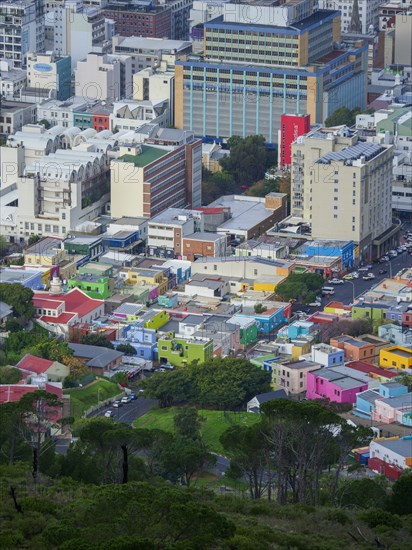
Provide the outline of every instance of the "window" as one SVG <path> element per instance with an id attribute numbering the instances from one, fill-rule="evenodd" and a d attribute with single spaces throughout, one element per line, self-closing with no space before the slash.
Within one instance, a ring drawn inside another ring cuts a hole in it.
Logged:
<path id="1" fill-rule="evenodd" d="M 254 271 L 254 275 L 257 276 L 258 275 L 258 271 L 256 268 Z"/>
<path id="2" fill-rule="evenodd" d="M 162 351 L 167 351 L 168 347 L 167 349 L 167 346 L 163 346 L 161 347 Z"/>

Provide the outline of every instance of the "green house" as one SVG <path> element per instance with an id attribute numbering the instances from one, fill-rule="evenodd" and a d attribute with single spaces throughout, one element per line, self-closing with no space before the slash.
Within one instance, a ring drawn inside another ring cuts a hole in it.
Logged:
<path id="1" fill-rule="evenodd" d="M 91 260 L 96 260 L 103 252 L 103 248 L 102 241 L 101 237 L 91 236 L 82 236 L 66 239 L 64 242 L 64 248 L 68 254 L 75 255 L 80 255 L 87 256 Z"/>
<path id="2" fill-rule="evenodd" d="M 145 328 L 157 330 L 169 321 L 170 317 L 169 312 L 163 310 L 159 311 L 153 310 L 148 310 L 144 314 L 140 316 L 140 320 L 143 321 Z"/>
<path id="3" fill-rule="evenodd" d="M 258 339 L 258 329 L 256 321 L 253 319 L 234 315 L 228 322 L 234 325 L 238 325 L 240 329 L 240 342 L 245 348 L 256 343 Z"/>
<path id="4" fill-rule="evenodd" d="M 352 320 L 361 319 L 369 319 L 373 323 L 377 322 L 381 322 L 385 320 L 385 316 L 388 306 L 381 304 L 362 303 L 364 304 L 358 304 L 352 307 Z"/>
<path id="5" fill-rule="evenodd" d="M 175 366 L 185 366 L 195 361 L 201 364 L 213 357 L 213 340 L 204 338 L 173 338 L 161 337 L 158 341 L 158 356 L 160 364 L 168 362 Z"/>
<path id="6" fill-rule="evenodd" d="M 88 273 L 89 274 L 79 274 L 68 280 L 68 289 L 78 288 L 88 295 L 91 298 L 104 300 L 113 295 L 112 286 L 113 286 L 112 281 L 109 277 L 102 277 Z"/>
<path id="7" fill-rule="evenodd" d="M 89 262 L 79 267 L 78 272 L 81 274 L 90 274 L 97 275 L 101 277 L 113 277 L 113 265 L 106 264 L 99 262 Z"/>

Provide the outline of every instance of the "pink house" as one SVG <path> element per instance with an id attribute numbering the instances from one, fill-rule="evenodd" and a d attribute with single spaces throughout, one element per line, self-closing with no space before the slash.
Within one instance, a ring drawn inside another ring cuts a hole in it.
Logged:
<path id="1" fill-rule="evenodd" d="M 405 394 L 380 400 L 375 402 L 375 410 L 372 411 L 372 419 L 382 423 L 392 423 L 396 421 L 402 423 L 404 413 L 412 411 L 412 393 L 407 393 Z"/>
<path id="2" fill-rule="evenodd" d="M 355 403 L 357 393 L 368 390 L 368 382 L 344 374 L 338 370 L 330 367 L 307 373 L 307 386 L 306 397 L 309 399 L 328 399 L 331 401 L 339 403 Z"/>

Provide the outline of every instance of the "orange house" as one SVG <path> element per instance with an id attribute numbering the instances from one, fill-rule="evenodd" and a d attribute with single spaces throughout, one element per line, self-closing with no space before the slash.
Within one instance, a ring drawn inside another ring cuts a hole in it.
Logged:
<path id="1" fill-rule="evenodd" d="M 375 354 L 375 345 L 347 335 L 342 335 L 342 336 L 330 339 L 330 345 L 337 347 L 340 349 L 344 350 L 345 358 L 346 361 L 359 361 L 361 360 L 366 361 L 369 359 L 373 359 Z"/>

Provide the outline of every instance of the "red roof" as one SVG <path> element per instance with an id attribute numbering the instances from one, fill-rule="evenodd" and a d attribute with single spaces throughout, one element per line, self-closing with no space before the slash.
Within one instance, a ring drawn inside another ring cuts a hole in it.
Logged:
<path id="1" fill-rule="evenodd" d="M 389 379 L 398 376 L 398 374 L 394 372 L 389 371 L 389 370 L 378 367 L 367 362 L 361 361 L 352 361 L 345 364 L 348 367 L 363 373 L 370 374 L 376 374 L 374 375 L 385 377 Z"/>
<path id="2" fill-rule="evenodd" d="M 50 368 L 53 363 L 53 361 L 41 358 L 28 354 L 20 360 L 20 361 L 16 366 L 20 369 L 24 370 L 38 374 L 41 374 L 45 372 Z"/>
<path id="3" fill-rule="evenodd" d="M 228 209 L 223 207 L 207 208 L 207 207 L 205 208 L 199 208 L 195 210 L 200 211 L 201 211 L 205 214 L 213 215 L 214 214 L 218 214 L 223 212 Z"/>
<path id="4" fill-rule="evenodd" d="M 41 316 L 40 319 L 45 322 L 49 323 L 62 324 L 66 324 L 75 317 L 76 313 L 63 313 L 56 317 L 50 316 Z"/>
<path id="5" fill-rule="evenodd" d="M 76 314 L 81 322 L 82 317 L 93 311 L 105 303 L 103 300 L 92 299 L 79 289 L 75 288 L 64 294 L 52 295 L 43 291 L 38 291 L 34 293 L 33 300 L 33 304 L 35 308 L 48 309 L 57 309 L 58 306 L 64 304 L 64 313 L 57 317 L 47 316 L 39 317 L 44 321 L 52 323 L 65 324 Z"/>
<path id="6" fill-rule="evenodd" d="M 30 392 L 33 392 L 39 389 L 37 385 L 6 384 L 8 385 L 0 385 L 0 404 L 19 401 L 24 395 Z"/>

